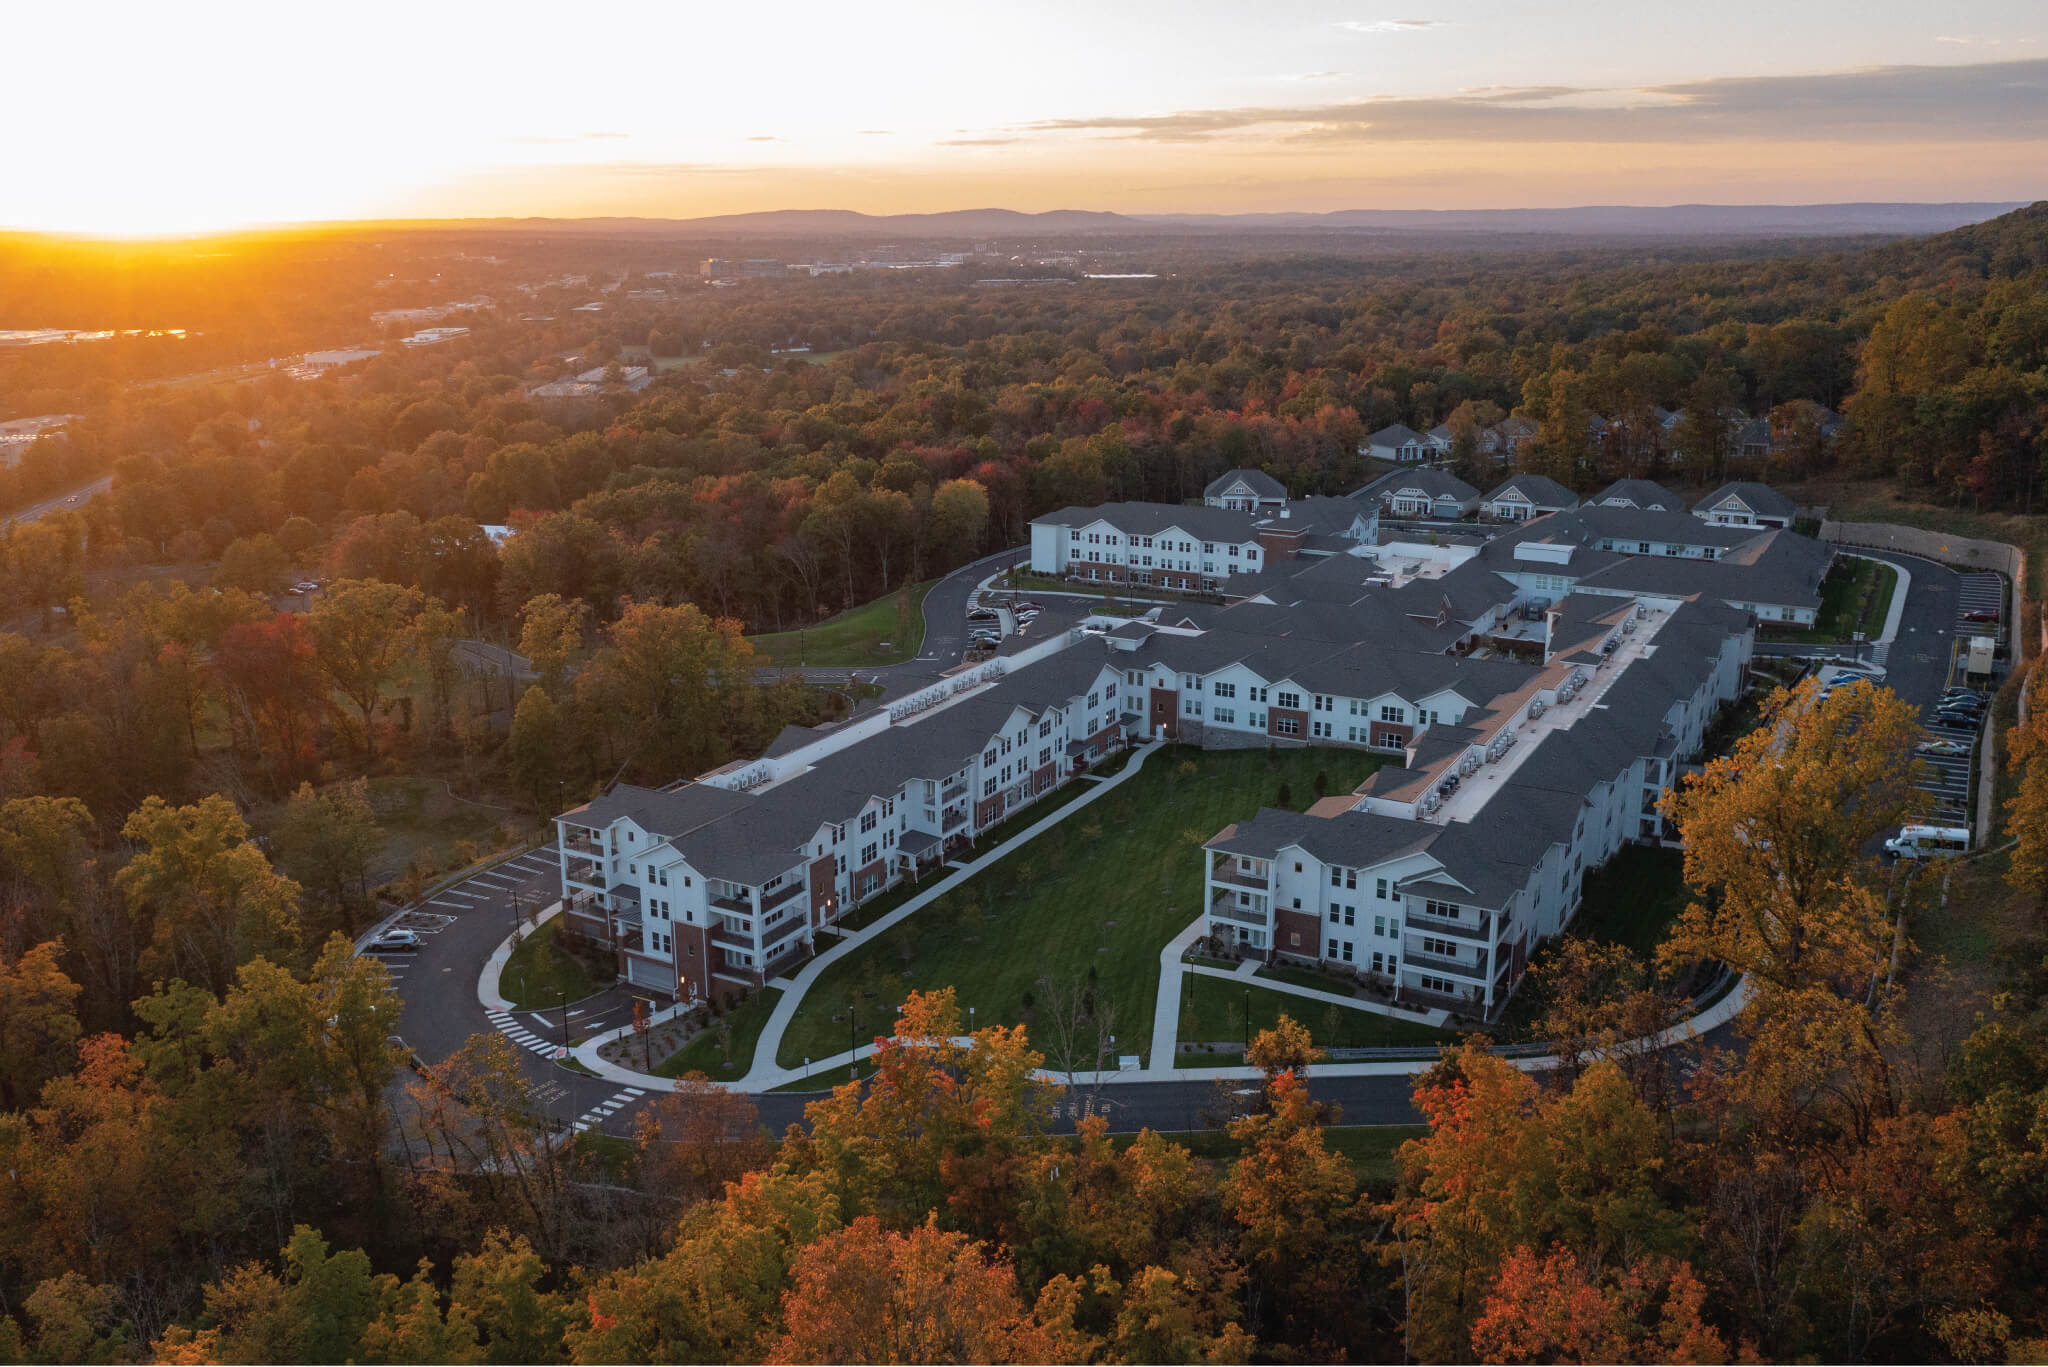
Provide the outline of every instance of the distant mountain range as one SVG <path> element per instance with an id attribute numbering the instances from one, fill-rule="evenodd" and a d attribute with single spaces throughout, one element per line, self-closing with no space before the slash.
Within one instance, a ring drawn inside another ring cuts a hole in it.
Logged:
<path id="1" fill-rule="evenodd" d="M 1862 202 L 1807 205 L 1592 206 L 1555 209 L 1444 210 L 1345 210 L 1323 213 L 1130 215 L 1077 209 L 1032 213 L 993 208 L 915 214 L 873 215 L 847 210 L 782 210 L 695 218 L 513 219 L 444 221 L 434 226 L 527 229 L 542 226 L 557 230 L 733 236 L 914 236 L 921 237 L 1113 235 L 1177 232 L 1228 233 L 1283 231 L 1322 233 L 1453 232 L 1662 237 L 1736 236 L 1753 237 L 1937 233 L 1980 222 L 2025 206 L 2021 202 L 1894 203 Z"/>

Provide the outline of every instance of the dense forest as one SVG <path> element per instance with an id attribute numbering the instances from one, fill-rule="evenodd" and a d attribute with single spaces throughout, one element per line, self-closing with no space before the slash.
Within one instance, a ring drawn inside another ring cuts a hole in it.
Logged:
<path id="1" fill-rule="evenodd" d="M 1466 1049 L 1417 1084 L 1428 1132 L 1387 1172 L 1360 1172 L 1327 1143 L 1309 1041 L 1286 1030 L 1260 1043 L 1269 1083 L 1214 1164 L 1161 1137 L 1054 1136 L 1022 1042 L 993 1032 L 964 1052 L 946 1000 L 918 1000 L 875 1085 L 819 1104 L 801 1133 L 756 1135 L 744 1101 L 686 1087 L 630 1152 L 553 1137 L 495 1038 L 415 1077 L 389 1045 L 398 1003 L 344 940 L 435 874 L 620 776 L 661 783 L 758 750 L 786 723 L 822 720 L 835 700 L 761 671 L 746 634 L 806 624 L 1021 540 L 1039 512 L 1111 499 L 1188 500 L 1229 467 L 1264 467 L 1299 493 L 1348 493 L 1374 472 L 1361 440 L 1387 423 L 1453 429 L 1459 468 L 1483 488 L 1496 476 L 1470 435 L 1514 413 L 1536 427 L 1521 463 L 1587 489 L 1613 477 L 1878 480 L 1933 504 L 2028 512 L 2048 444 L 2048 205 L 1936 238 L 1849 247 L 1179 240 L 1061 243 L 1153 280 L 1089 280 L 1027 262 L 703 286 L 689 274 L 704 245 L 559 234 L 382 231 L 133 247 L 0 241 L 0 316 L 11 326 L 138 330 L 137 335 L 0 350 L 0 417 L 77 414 L 0 473 L 0 509 L 21 508 L 108 476 L 110 489 L 0 533 L 0 1360 L 557 1360 L 919 1357 L 1174 1360 L 1308 1357 L 2026 1359 L 2048 1332 L 2036 1276 L 2048 1210 L 2048 1049 L 2043 1023 L 2048 787 L 2031 766 L 2048 730 L 2017 731 L 2013 852 L 1958 892 L 2001 909 L 1985 978 L 1943 1015 L 1939 956 L 1912 955 L 1902 910 L 1939 894 L 1858 866 L 1786 908 L 1704 839 L 1687 856 L 1700 912 L 1674 956 L 1723 959 L 1762 985 L 1741 1047 L 1682 1078 L 1668 1059 L 1626 1057 L 1533 1079 Z M 1779 794 L 1732 786 L 1699 830 L 1773 800 L 1832 859 L 1882 813 L 1827 785 L 1908 763 L 1883 716 L 1814 738 L 1810 785 Z M 1550 986 L 1549 1029 L 1587 1058 L 1663 1010 L 1653 963 L 1584 960 Z M 414 778 L 490 814 L 467 841 L 401 842 L 389 795 Z M 1749 897 L 1826 949 L 1792 957 L 1719 913 Z M 369 317 L 483 297 L 450 341 L 405 346 L 418 322 Z M 304 379 L 288 367 L 306 351 L 357 345 L 376 354 Z M 1730 436 L 1740 414 L 1789 437 L 1747 460 Z M 517 648 L 532 678 L 478 667 L 476 641 Z M 565 397 L 536 389 L 595 369 L 602 378 Z M 975 286 L 1025 273 L 1066 283 Z"/>

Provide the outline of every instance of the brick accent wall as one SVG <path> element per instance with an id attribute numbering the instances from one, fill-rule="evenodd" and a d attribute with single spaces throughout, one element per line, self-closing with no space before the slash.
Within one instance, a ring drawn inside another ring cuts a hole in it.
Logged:
<path id="1" fill-rule="evenodd" d="M 1316 959 L 1321 957 L 1321 923 L 1318 915 L 1310 912 L 1287 909 L 1276 909 L 1276 948 L 1279 953 Z"/>
<path id="2" fill-rule="evenodd" d="M 1284 709 L 1275 707 L 1268 710 L 1267 734 L 1272 737 L 1286 739 L 1306 739 L 1310 736 L 1309 714 L 1304 710 Z M 1281 724 L 1283 720 L 1291 720 L 1295 728 L 1291 731 L 1283 730 Z"/>
<path id="3" fill-rule="evenodd" d="M 1165 734 L 1171 737 L 1177 735 L 1178 713 L 1177 693 L 1169 689 L 1152 688 L 1150 692 L 1149 705 L 1146 715 L 1148 726 L 1163 727 Z"/>
<path id="4" fill-rule="evenodd" d="M 809 891 L 812 925 L 816 927 L 826 925 L 829 913 L 838 909 L 830 903 L 835 896 L 835 882 L 836 862 L 834 856 L 829 854 L 816 858 L 809 867 Z"/>

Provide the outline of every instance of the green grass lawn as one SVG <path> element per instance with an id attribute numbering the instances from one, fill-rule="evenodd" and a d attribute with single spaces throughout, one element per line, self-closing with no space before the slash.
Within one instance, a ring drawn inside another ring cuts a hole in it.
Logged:
<path id="1" fill-rule="evenodd" d="M 659 1064 L 654 1071 L 659 1076 L 673 1078 L 697 1071 L 714 1080 L 730 1080 L 744 1075 L 751 1068 L 758 1038 L 782 993 L 780 988 L 766 988 L 750 995 L 749 999 Z"/>
<path id="2" fill-rule="evenodd" d="M 1283 783 L 1297 811 L 1316 800 L 1315 776 L 1324 772 L 1329 793 L 1350 791 L 1383 762 L 1381 757 L 1333 749 L 1214 753 L 1168 748 L 1152 756 L 1141 773 L 1048 833 L 826 969 L 798 1009 L 777 1059 L 785 1067 L 846 1049 L 851 1008 L 853 1037 L 863 1043 L 888 1031 L 907 992 L 955 986 L 961 1007 L 977 1007 L 976 1024 L 1025 1024 L 1045 975 L 1060 983 L 1091 982 L 1099 999 L 1114 1003 L 1118 1054 L 1143 1054 L 1149 1048 L 1159 949 L 1199 913 L 1203 885 L 1200 846 L 1221 827 L 1273 804 Z"/>
<path id="3" fill-rule="evenodd" d="M 600 987 L 581 960 L 556 946 L 555 934 L 561 922 L 559 917 L 545 923 L 514 950 L 500 978 L 500 993 L 518 1009 L 548 1009 L 563 1001 L 573 1002 L 594 994 Z"/>
<path id="4" fill-rule="evenodd" d="M 1420 1023 L 1309 1000 L 1264 987 L 1187 973 L 1182 981 L 1182 1004 L 1179 1030 L 1181 1041 L 1237 1045 L 1240 1055 L 1245 1034 L 1244 1011 L 1249 1000 L 1251 1034 L 1273 1027 L 1282 1011 L 1307 1028 L 1316 1044 L 1327 1047 L 1432 1046 L 1456 1040 L 1459 1036 Z M 1180 1060 L 1197 1067 L 1205 1061 L 1200 1054 L 1183 1054 Z"/>
<path id="5" fill-rule="evenodd" d="M 1683 879 L 1683 851 L 1627 843 L 1609 862 L 1585 876 L 1581 906 L 1568 932 L 1597 942 L 1622 944 L 1648 961 L 1692 896 Z"/>
<path id="6" fill-rule="evenodd" d="M 1897 582 L 1897 572 L 1892 566 L 1875 561 L 1844 555 L 1837 558 L 1821 585 L 1822 602 L 1814 629 L 1797 633 L 1794 639 L 1818 643 L 1849 641 L 1857 631 L 1872 639 L 1881 632 Z"/>
<path id="7" fill-rule="evenodd" d="M 789 631 L 749 637 L 762 663 L 775 666 L 853 667 L 899 663 L 915 657 L 921 648 L 924 629 L 922 606 L 925 596 L 937 580 L 930 580 L 898 590 L 801 631 Z M 880 647 L 885 641 L 891 647 L 885 652 Z"/>

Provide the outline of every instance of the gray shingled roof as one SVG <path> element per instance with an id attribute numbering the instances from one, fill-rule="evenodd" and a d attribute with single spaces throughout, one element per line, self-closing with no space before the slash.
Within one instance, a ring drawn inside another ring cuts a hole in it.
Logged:
<path id="1" fill-rule="evenodd" d="M 1255 497 L 1262 499 L 1284 499 L 1287 495 L 1287 490 L 1279 481 L 1263 471 L 1250 468 L 1237 468 L 1229 471 L 1207 485 L 1204 492 L 1204 498 L 1220 496 L 1234 484 L 1243 482 Z"/>
<path id="2" fill-rule="evenodd" d="M 1510 493 L 1518 493 L 1534 506 L 1567 509 L 1576 508 L 1580 501 L 1577 495 L 1564 485 L 1545 476 L 1534 474 L 1517 474 L 1505 480 L 1485 495 L 1483 502 L 1495 502 Z"/>
<path id="3" fill-rule="evenodd" d="M 1797 506 L 1791 499 L 1763 484 L 1751 481 L 1734 481 L 1720 487 L 1693 505 L 1694 513 L 1710 511 L 1726 498 L 1733 496 L 1741 499 L 1753 512 L 1763 516 L 1780 517 L 1789 520 L 1796 516 Z"/>
<path id="4" fill-rule="evenodd" d="M 1677 512 L 1685 511 L 1685 501 L 1661 486 L 1649 480 L 1624 478 L 1616 481 L 1588 500 L 1593 504 L 1603 504 L 1610 500 L 1626 500 L 1628 504 L 1638 508 Z"/>

